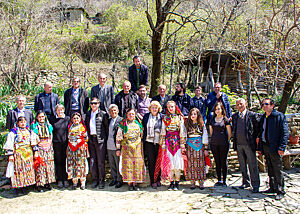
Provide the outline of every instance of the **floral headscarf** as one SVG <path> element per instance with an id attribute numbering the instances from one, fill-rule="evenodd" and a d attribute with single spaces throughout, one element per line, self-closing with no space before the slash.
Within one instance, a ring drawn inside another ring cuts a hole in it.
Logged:
<path id="1" fill-rule="evenodd" d="M 172 115 L 169 111 L 167 107 L 166 111 L 166 115 L 163 117 L 163 121 L 165 124 L 167 128 L 168 124 L 169 126 L 171 122 L 171 115 Z M 184 116 L 178 106 L 175 104 L 175 114 L 178 115 L 184 119 Z"/>

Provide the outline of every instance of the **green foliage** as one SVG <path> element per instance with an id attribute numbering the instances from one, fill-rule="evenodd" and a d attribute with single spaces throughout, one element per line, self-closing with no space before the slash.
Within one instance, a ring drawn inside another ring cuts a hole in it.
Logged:
<path id="1" fill-rule="evenodd" d="M 15 108 L 16 106 L 16 104 L 3 102 L 0 102 L 0 130 L 4 130 L 6 127 L 6 120 L 7 112 L 11 109 Z"/>
<path id="2" fill-rule="evenodd" d="M 116 29 L 120 21 L 128 19 L 128 15 L 133 11 L 133 8 L 129 6 L 127 6 L 127 7 L 122 4 L 114 4 L 104 13 L 104 17 L 106 21 L 106 25 L 107 23 L 112 29 Z"/>
<path id="3" fill-rule="evenodd" d="M 3 132 L 1 133 L 0 134 L 0 155 L 4 155 L 5 153 L 5 149 L 4 151 L 3 147 L 6 141 L 7 136 L 7 132 Z"/>
<path id="4" fill-rule="evenodd" d="M 239 98 L 236 94 L 236 93 L 230 91 L 230 89 L 228 85 L 223 85 L 222 89 L 220 90 L 225 93 L 226 93 L 229 99 L 230 104 L 231 106 L 235 105 L 237 99 Z"/>

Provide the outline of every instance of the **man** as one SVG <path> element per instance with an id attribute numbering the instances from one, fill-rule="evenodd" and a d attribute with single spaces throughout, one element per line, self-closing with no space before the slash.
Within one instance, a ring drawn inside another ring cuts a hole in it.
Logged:
<path id="1" fill-rule="evenodd" d="M 36 112 L 40 110 L 46 113 L 48 120 L 52 122 L 55 117 L 56 113 L 55 112 L 55 107 L 59 102 L 59 98 L 57 94 L 53 93 L 52 92 L 52 83 L 50 82 L 46 82 L 44 85 L 44 92 L 43 92 L 39 94 L 35 97 L 34 110 Z"/>
<path id="2" fill-rule="evenodd" d="M 212 112 L 214 105 L 218 102 L 222 102 L 226 112 L 226 117 L 230 120 L 231 120 L 232 112 L 228 97 L 225 93 L 221 92 L 222 86 L 223 85 L 219 82 L 216 82 L 214 86 L 214 91 L 208 94 L 206 101 L 207 113 L 207 121 L 210 121 L 212 118 L 213 112 Z"/>
<path id="3" fill-rule="evenodd" d="M 189 95 L 185 93 L 186 91 L 186 87 L 184 83 L 178 83 L 177 82 L 176 87 L 175 95 L 172 96 L 172 100 L 176 102 L 176 104 L 179 108 L 185 117 L 188 117 L 189 113 L 189 112 L 193 107 L 193 101 Z"/>
<path id="4" fill-rule="evenodd" d="M 206 118 L 205 114 L 206 116 L 206 110 L 205 99 L 202 95 L 202 88 L 198 85 L 197 87 L 196 85 L 195 92 L 195 96 L 192 98 L 194 107 L 199 109 L 203 118 L 204 122 Z"/>
<path id="5" fill-rule="evenodd" d="M 27 98 L 23 95 L 20 95 L 16 97 L 17 108 L 8 111 L 6 123 L 6 127 L 9 131 L 10 130 L 14 127 L 15 122 L 17 121 L 18 117 L 23 116 L 26 118 L 27 125 L 29 125 L 32 123 L 33 119 L 33 114 L 31 110 L 25 109 L 26 99 Z"/>
<path id="6" fill-rule="evenodd" d="M 112 103 L 109 107 L 109 111 L 110 117 L 108 120 L 108 126 L 106 132 L 107 138 L 106 136 L 107 142 L 106 141 L 107 146 L 107 150 L 112 179 L 114 179 L 110 182 L 109 186 L 115 186 L 115 188 L 120 188 L 122 185 L 122 177 L 120 173 L 119 168 L 120 157 L 116 155 L 116 150 L 117 152 L 116 145 L 116 138 L 117 132 L 119 125 L 122 120 L 122 118 L 117 114 L 119 113 L 118 106 Z"/>
<path id="7" fill-rule="evenodd" d="M 107 113 L 109 112 L 108 108 L 113 102 L 114 104 L 114 90 L 112 86 L 106 84 L 107 79 L 107 75 L 103 73 L 102 73 L 98 75 L 98 78 L 99 84 L 91 88 L 91 98 L 95 97 L 99 98 L 100 102 L 100 108 L 101 110 L 106 112 Z"/>
<path id="8" fill-rule="evenodd" d="M 167 104 L 167 102 L 171 100 L 172 96 L 166 94 L 166 90 L 167 90 L 165 85 L 161 84 L 160 86 L 159 84 L 158 91 L 159 95 L 153 97 L 152 100 L 156 100 L 157 101 L 161 104 L 162 108 L 162 112 L 160 113 L 165 114 L 166 114 Z"/>
<path id="9" fill-rule="evenodd" d="M 124 117 L 127 110 L 131 108 L 134 108 L 137 112 L 139 103 L 138 102 L 138 97 L 135 93 L 130 90 L 131 88 L 131 84 L 130 82 L 126 80 L 123 84 L 122 86 L 123 90 L 116 95 L 115 100 L 115 104 L 118 106 L 119 110 L 119 116 Z"/>
<path id="10" fill-rule="evenodd" d="M 129 67 L 129 72 L 128 77 L 131 84 L 132 89 L 135 93 L 137 91 L 140 85 L 148 85 L 148 77 L 149 73 L 148 68 L 146 65 L 142 64 L 141 58 L 138 56 L 134 56 L 133 59 L 133 65 Z"/>
<path id="11" fill-rule="evenodd" d="M 71 116 L 76 112 L 80 113 L 82 116 L 86 114 L 88 110 L 89 106 L 89 95 L 87 91 L 82 88 L 80 88 L 80 80 L 78 77 L 74 77 L 72 81 L 72 87 L 71 88 L 66 90 L 64 94 L 64 101 L 65 109 L 65 113 L 67 116 Z"/>
<path id="12" fill-rule="evenodd" d="M 139 89 L 138 108 L 138 116 L 141 120 L 145 114 L 149 112 L 149 106 L 151 102 L 152 99 L 147 96 L 147 89 L 145 85 L 140 85 Z"/>
<path id="13" fill-rule="evenodd" d="M 238 111 L 232 117 L 232 126 L 233 148 L 237 151 L 239 164 L 243 179 L 242 184 L 239 188 L 242 189 L 250 187 L 250 180 L 251 180 L 252 189 L 253 193 L 258 193 L 260 184 L 256 155 L 257 146 L 256 139 L 258 135 L 259 129 L 258 130 L 260 117 L 259 114 L 257 114 L 246 109 L 247 103 L 243 98 L 236 99 L 236 106 Z M 250 179 L 249 181 L 248 168 L 250 173 Z"/>
<path id="14" fill-rule="evenodd" d="M 96 188 L 99 184 L 99 189 L 103 189 L 105 185 L 105 167 L 106 145 L 106 132 L 108 125 L 107 117 L 105 111 L 103 111 L 99 108 L 100 104 L 100 100 L 96 97 L 91 99 L 91 110 L 87 111 L 85 122 L 89 136 L 89 140 L 88 145 L 90 156 L 90 167 L 93 181 L 92 188 Z"/>
<path id="15" fill-rule="evenodd" d="M 259 149 L 265 157 L 269 179 L 269 184 L 270 188 L 263 193 L 277 193 L 275 199 L 279 200 L 283 198 L 285 193 L 284 188 L 284 180 L 282 172 L 282 161 L 281 156 L 283 155 L 287 145 L 287 141 L 289 137 L 289 131 L 285 115 L 275 110 L 274 109 L 274 101 L 269 98 L 265 98 L 262 103 L 262 108 L 265 113 L 262 117 L 260 123 L 261 131 L 259 139 Z"/>

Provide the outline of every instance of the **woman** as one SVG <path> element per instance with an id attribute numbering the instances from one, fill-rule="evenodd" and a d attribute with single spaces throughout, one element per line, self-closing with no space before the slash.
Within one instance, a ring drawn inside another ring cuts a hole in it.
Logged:
<path id="1" fill-rule="evenodd" d="M 167 112 L 165 116 L 164 114 L 161 135 L 161 143 L 163 151 L 161 159 L 161 177 L 164 179 L 169 179 L 170 183 L 168 190 L 179 190 L 179 183 L 182 169 L 184 171 L 184 164 L 183 157 L 181 153 L 185 152 L 186 130 L 184 124 L 184 118 L 181 112 L 174 101 L 168 101 L 167 106 Z"/>
<path id="2" fill-rule="evenodd" d="M 186 179 L 192 183 L 191 189 L 196 189 L 195 182 L 198 181 L 200 189 L 204 189 L 204 180 L 206 179 L 205 166 L 205 162 L 204 157 L 208 155 L 207 148 L 208 141 L 208 137 L 201 113 L 198 108 L 194 108 L 190 110 L 188 118 L 185 122 L 185 126 L 187 131 L 187 140 L 186 144 L 187 150 L 187 156 L 188 162 L 186 174 Z"/>
<path id="3" fill-rule="evenodd" d="M 216 103 L 213 109 L 213 117 L 209 125 L 211 136 L 211 141 L 210 146 L 216 165 L 216 169 L 217 173 L 218 181 L 215 185 L 216 186 L 221 186 L 225 187 L 227 186 L 226 182 L 227 172 L 227 157 L 229 150 L 229 140 L 231 137 L 231 127 L 226 116 L 226 112 L 224 107 L 222 103 L 218 102 L 219 103 Z M 223 179 L 222 180 L 221 174 L 223 175 Z"/>
<path id="4" fill-rule="evenodd" d="M 80 113 L 74 113 L 71 118 L 71 121 L 69 125 L 68 134 L 67 160 L 67 169 L 68 179 L 72 179 L 73 184 L 72 188 L 74 191 L 77 187 L 78 181 L 80 179 L 81 185 L 80 189 L 85 190 L 86 176 L 88 173 L 88 164 L 87 159 L 88 153 L 88 149 L 87 140 L 88 142 L 87 130 L 85 126 L 82 121 Z"/>
<path id="5" fill-rule="evenodd" d="M 36 176 L 36 180 L 37 190 L 41 192 L 45 191 L 41 188 L 43 187 L 49 190 L 53 189 L 50 184 L 51 183 L 55 182 L 54 154 L 52 143 L 52 135 L 53 127 L 49 122 L 44 112 L 38 111 L 36 115 L 36 119 L 32 125 L 31 124 L 31 129 L 33 133 L 33 141 L 36 146 L 33 147 L 34 153 L 34 157 L 35 159 L 34 164 Z"/>
<path id="6" fill-rule="evenodd" d="M 12 188 L 14 188 L 14 193 L 17 197 L 18 193 L 18 188 L 24 192 L 22 188 L 35 184 L 35 175 L 33 165 L 33 153 L 31 145 L 31 136 L 30 132 L 26 126 L 26 119 L 24 116 L 20 116 L 17 120 L 14 128 L 10 132 L 7 137 L 7 140 L 3 148 L 5 149 L 9 157 L 9 161 L 7 169 L 6 176 L 11 178 Z"/>
<path id="7" fill-rule="evenodd" d="M 148 167 L 149 171 L 150 181 L 152 188 L 156 189 L 157 187 L 161 185 L 160 182 L 160 176 L 157 178 L 154 177 L 156 161 L 158 156 L 160 135 L 162 124 L 162 116 L 160 113 L 162 109 L 161 104 L 157 101 L 152 101 L 149 106 L 149 110 L 150 112 L 145 114 L 142 121 L 143 129 L 143 139 L 145 155 L 147 156 L 148 162 Z"/>
<path id="8" fill-rule="evenodd" d="M 125 117 L 121 123 L 118 129 L 116 139 L 117 142 L 116 147 L 117 148 L 116 153 L 119 157 L 122 153 L 121 162 L 121 168 L 120 170 L 123 178 L 123 182 L 127 182 L 128 184 L 129 191 L 135 190 L 139 190 L 136 183 L 141 183 L 145 182 L 146 178 L 146 174 L 144 160 L 142 151 L 143 151 L 141 139 L 142 131 L 142 126 L 139 120 L 136 116 L 136 113 L 134 109 L 129 109 L 126 113 Z"/>
<path id="9" fill-rule="evenodd" d="M 68 125 L 70 122 L 70 118 L 69 116 L 65 116 L 64 112 L 65 110 L 64 106 L 62 104 L 58 104 L 57 106 L 56 104 L 55 110 L 57 115 L 56 117 L 51 123 L 53 127 L 53 140 L 54 158 L 56 174 L 58 182 L 58 187 L 61 188 L 65 187 L 65 188 L 69 187 L 69 184 L 67 180 L 66 165 L 66 152 L 68 143 L 67 139 L 68 131 Z"/>

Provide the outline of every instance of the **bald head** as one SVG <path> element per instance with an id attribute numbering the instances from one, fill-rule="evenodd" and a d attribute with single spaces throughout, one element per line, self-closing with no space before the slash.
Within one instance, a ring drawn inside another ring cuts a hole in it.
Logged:
<path id="1" fill-rule="evenodd" d="M 122 86 L 123 89 L 125 94 L 128 94 L 131 88 L 131 83 L 130 82 L 126 80 L 126 82 L 125 80 Z"/>
<path id="2" fill-rule="evenodd" d="M 53 86 L 51 82 L 46 82 L 45 81 L 44 88 L 46 94 L 52 93 L 52 86 Z"/>
<path id="3" fill-rule="evenodd" d="M 162 98 L 163 97 L 164 97 L 166 93 L 166 86 L 162 84 L 161 85 L 160 84 L 158 88 L 158 92 Z"/>
<path id="4" fill-rule="evenodd" d="M 98 76 L 98 80 L 101 87 L 105 87 L 104 86 L 107 80 L 107 75 L 103 73 L 100 73 Z"/>

